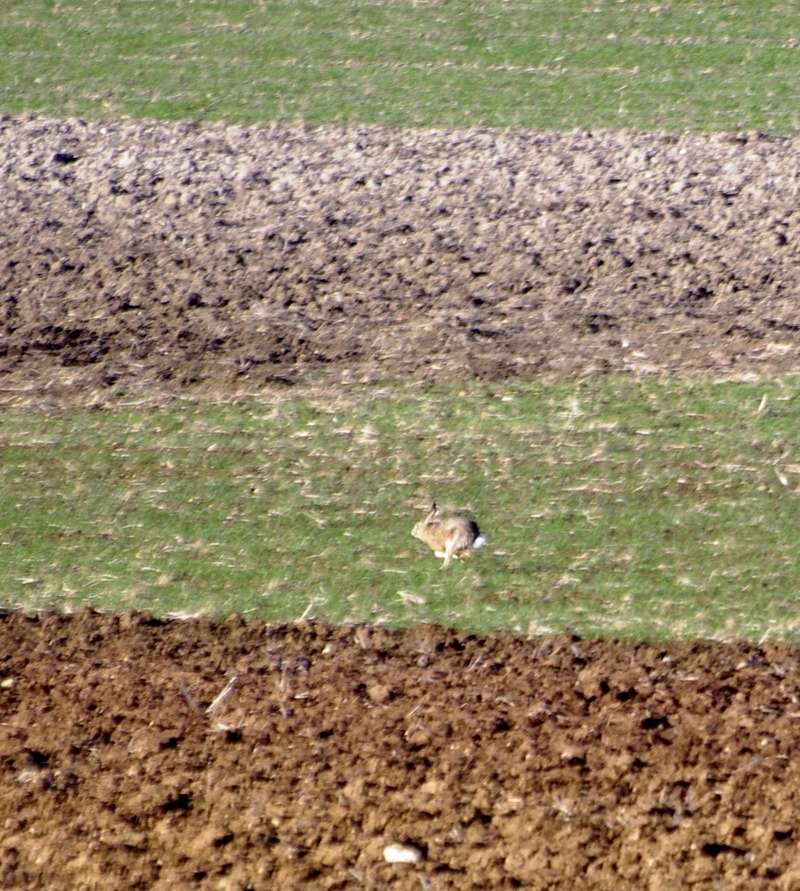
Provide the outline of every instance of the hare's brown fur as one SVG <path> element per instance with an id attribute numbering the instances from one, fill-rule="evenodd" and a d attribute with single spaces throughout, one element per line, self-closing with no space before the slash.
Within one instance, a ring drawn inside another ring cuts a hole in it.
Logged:
<path id="1" fill-rule="evenodd" d="M 434 552 L 436 556 L 444 558 L 443 568 L 448 566 L 453 559 L 462 559 L 471 555 L 472 551 L 486 542 L 474 520 L 457 515 L 442 515 L 435 502 L 425 518 L 417 523 L 412 530 L 412 535 L 427 544 Z"/>

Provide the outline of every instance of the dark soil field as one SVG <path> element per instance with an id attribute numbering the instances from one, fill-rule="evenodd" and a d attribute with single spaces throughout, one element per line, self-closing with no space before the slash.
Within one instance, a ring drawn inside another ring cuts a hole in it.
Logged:
<path id="1" fill-rule="evenodd" d="M 426 626 L 404 633 L 366 627 L 334 628 L 310 623 L 275 627 L 240 620 L 161 622 L 140 615 L 113 617 L 87 613 L 70 617 L 6 615 L 0 623 L 0 832 L 0 884 L 5 888 L 251 888 L 552 889 L 798 888 L 800 773 L 795 757 L 800 738 L 800 651 L 783 647 L 702 643 L 669 647 L 591 642 L 562 637 L 528 640 L 465 637 Z M 384 851 L 401 844 L 418 862 L 389 863 Z M 215 708 L 208 709 L 233 677 L 236 683 Z"/>
<path id="2" fill-rule="evenodd" d="M 0 887 L 52 889 L 448 889 L 794 889 L 800 887 L 800 771 L 794 760 L 800 736 L 800 653 L 791 647 L 700 643 L 665 647 L 568 639 L 478 639 L 428 627 L 404 632 L 311 624 L 271 627 L 239 620 L 158 621 L 145 616 L 26 616 L 13 611 L 0 617 Z M 396 378 L 445 381 L 630 373 L 744 378 L 800 371 L 798 141 L 751 134 L 711 137 L 614 134 L 392 133 L 375 129 L 266 128 L 3 119 L 0 128 L 0 400 L 10 406 L 108 405 L 187 393 L 268 397 L 274 387 Z"/>

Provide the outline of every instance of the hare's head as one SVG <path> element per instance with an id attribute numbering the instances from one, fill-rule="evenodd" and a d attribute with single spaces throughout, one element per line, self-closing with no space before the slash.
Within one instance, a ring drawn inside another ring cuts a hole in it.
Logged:
<path id="1" fill-rule="evenodd" d="M 425 518 L 416 523 L 412 529 L 412 536 L 423 541 L 427 541 L 430 539 L 432 532 L 438 528 L 440 524 L 440 512 L 438 506 L 434 502 Z"/>

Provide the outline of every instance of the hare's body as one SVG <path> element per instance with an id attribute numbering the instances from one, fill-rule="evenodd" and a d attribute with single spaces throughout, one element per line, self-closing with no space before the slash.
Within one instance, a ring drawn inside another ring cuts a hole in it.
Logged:
<path id="1" fill-rule="evenodd" d="M 452 559 L 463 559 L 487 544 L 487 537 L 482 535 L 476 521 L 457 515 L 442 515 L 435 503 L 427 516 L 413 527 L 411 535 L 427 544 L 434 552 L 436 557 L 444 559 L 443 568 L 448 566 Z"/>

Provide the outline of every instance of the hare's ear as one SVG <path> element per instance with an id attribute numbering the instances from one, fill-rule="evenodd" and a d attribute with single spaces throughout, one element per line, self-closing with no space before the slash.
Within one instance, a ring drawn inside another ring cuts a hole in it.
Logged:
<path id="1" fill-rule="evenodd" d="M 435 501 L 432 503 L 430 511 L 428 517 L 433 518 L 439 515 L 439 510 L 438 506 Z"/>

